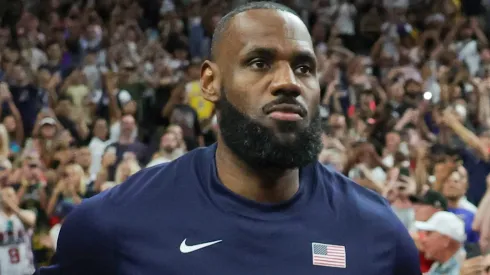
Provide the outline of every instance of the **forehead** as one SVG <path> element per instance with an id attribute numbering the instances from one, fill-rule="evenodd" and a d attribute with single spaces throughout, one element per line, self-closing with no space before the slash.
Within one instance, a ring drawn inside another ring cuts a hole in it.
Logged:
<path id="1" fill-rule="evenodd" d="M 273 48 L 281 52 L 300 50 L 308 50 L 313 52 L 311 37 L 304 23 L 296 16 L 288 12 L 269 9 L 258 9 L 246 11 L 236 15 L 231 21 L 225 37 L 227 52 L 234 55 L 246 52 L 257 47 L 262 47 Z"/>

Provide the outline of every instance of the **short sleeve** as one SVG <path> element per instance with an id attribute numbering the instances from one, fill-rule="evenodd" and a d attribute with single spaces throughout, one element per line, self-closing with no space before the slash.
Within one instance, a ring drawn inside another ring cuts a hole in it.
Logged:
<path id="1" fill-rule="evenodd" d="M 62 225 L 58 238 L 56 256 L 57 261 L 55 265 L 45 268 L 41 268 L 37 274 L 41 275 L 68 274 L 74 275 L 91 274 L 95 275 L 110 274 L 115 274 L 114 245 L 114 234 L 109 234 L 109 230 L 108 219 L 103 218 L 107 214 L 105 204 L 107 204 L 107 192 L 86 200 L 80 205 L 70 214 Z"/>

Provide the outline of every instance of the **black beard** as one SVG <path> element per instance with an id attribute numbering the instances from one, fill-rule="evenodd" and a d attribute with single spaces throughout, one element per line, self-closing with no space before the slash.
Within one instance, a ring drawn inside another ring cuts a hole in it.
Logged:
<path id="1" fill-rule="evenodd" d="M 298 126 L 293 122 L 281 122 L 280 128 L 289 132 L 295 132 L 296 138 L 291 142 L 281 142 L 272 130 L 255 121 L 235 108 L 227 99 L 223 90 L 222 95 L 222 99 L 218 102 L 217 107 L 220 112 L 218 123 L 222 139 L 234 154 L 248 165 L 258 169 L 270 168 L 283 169 L 291 169 L 303 167 L 317 160 L 318 155 L 322 149 L 321 134 L 321 119 L 317 109 L 310 124 L 305 129 L 294 129 Z"/>

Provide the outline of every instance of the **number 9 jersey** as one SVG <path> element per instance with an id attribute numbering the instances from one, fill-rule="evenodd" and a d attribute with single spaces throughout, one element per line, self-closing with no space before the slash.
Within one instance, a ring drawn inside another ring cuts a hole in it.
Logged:
<path id="1" fill-rule="evenodd" d="M 31 234 L 27 231 L 19 218 L 15 215 L 7 217 L 3 211 L 0 211 L 0 274 L 17 275 L 22 275 L 33 274 L 35 270 L 33 262 L 33 254 L 31 246 Z"/>

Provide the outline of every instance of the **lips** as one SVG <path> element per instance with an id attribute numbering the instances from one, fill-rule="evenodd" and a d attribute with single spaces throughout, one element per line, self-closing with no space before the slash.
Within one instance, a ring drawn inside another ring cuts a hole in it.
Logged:
<path id="1" fill-rule="evenodd" d="M 270 114 L 276 112 L 288 113 L 297 114 L 304 118 L 305 114 L 305 113 L 301 107 L 301 106 L 293 104 L 278 104 L 273 106 L 265 113 Z"/>
<path id="2" fill-rule="evenodd" d="M 297 121 L 302 120 L 306 113 L 301 106 L 294 104 L 277 104 L 268 109 L 266 113 L 267 113 L 269 117 L 276 120 L 287 121 Z"/>

